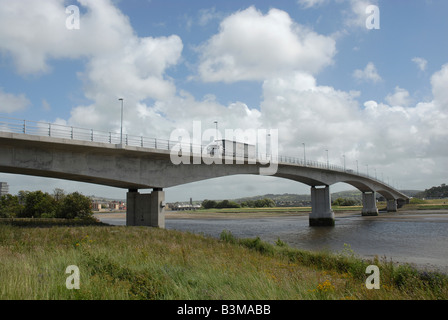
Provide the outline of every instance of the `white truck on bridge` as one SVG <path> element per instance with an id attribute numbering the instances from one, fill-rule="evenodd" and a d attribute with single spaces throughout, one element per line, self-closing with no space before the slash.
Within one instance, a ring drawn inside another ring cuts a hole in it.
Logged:
<path id="1" fill-rule="evenodd" d="M 252 145 L 235 141 L 228 140 L 222 139 L 224 140 L 216 140 L 207 146 L 207 150 L 210 155 L 218 154 L 224 156 L 228 156 L 243 159 L 241 158 L 250 159 L 254 159 L 256 155 L 256 150 L 255 145 Z"/>

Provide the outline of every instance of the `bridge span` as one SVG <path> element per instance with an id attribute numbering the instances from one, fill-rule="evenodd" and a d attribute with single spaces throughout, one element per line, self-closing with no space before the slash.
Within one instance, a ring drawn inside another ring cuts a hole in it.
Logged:
<path id="1" fill-rule="evenodd" d="M 0 172 L 46 177 L 91 183 L 127 189 L 127 204 L 126 225 L 140 225 L 164 228 L 165 224 L 165 188 L 213 178 L 234 175 L 258 175 L 261 168 L 266 168 L 266 163 L 259 154 L 253 162 L 224 161 L 223 164 L 211 163 L 201 153 L 202 161 L 196 164 L 174 164 L 170 157 L 176 142 L 132 136 L 118 137 L 116 133 L 110 133 L 78 128 L 20 120 L 0 118 Z M 309 185 L 311 189 L 312 212 L 309 217 L 310 226 L 334 225 L 334 213 L 331 208 L 330 186 L 339 182 L 348 183 L 361 191 L 363 202 L 362 215 L 378 215 L 378 209 L 376 205 L 376 193 L 381 194 L 387 201 L 387 210 L 391 212 L 396 211 L 399 204 L 410 201 L 407 196 L 389 185 L 375 178 L 337 166 L 295 158 L 278 156 L 277 171 L 272 176 L 293 180 Z M 152 193 L 139 193 L 140 189 L 152 189 Z"/>

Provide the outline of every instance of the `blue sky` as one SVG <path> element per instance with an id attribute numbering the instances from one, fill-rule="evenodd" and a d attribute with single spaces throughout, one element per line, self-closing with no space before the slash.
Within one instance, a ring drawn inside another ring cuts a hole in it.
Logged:
<path id="1" fill-rule="evenodd" d="M 191 126 L 192 121 L 202 121 L 204 127 L 213 126 L 213 119 L 218 119 L 222 128 L 279 129 L 280 153 L 299 157 L 302 142 L 306 142 L 310 159 L 325 161 L 325 149 L 329 150 L 331 163 L 341 164 L 343 154 L 351 168 L 357 159 L 363 169 L 368 165 L 403 188 L 422 189 L 446 182 L 448 157 L 446 121 L 448 110 L 448 43 L 446 39 L 448 2 L 440 0 L 383 1 L 379 0 L 212 1 L 159 0 L 95 1 L 62 1 L 0 0 L 0 116 L 65 124 L 110 131 L 118 131 L 120 106 L 117 98 L 124 95 L 126 107 L 125 133 L 168 139 L 173 129 Z M 167 200 L 223 198 L 270 193 L 309 193 L 309 187 L 294 182 L 266 177 L 249 177 L 239 190 L 223 187 L 239 180 L 229 177 L 172 188 L 167 192 Z M 50 193 L 57 186 L 70 191 L 79 190 L 86 194 L 120 197 L 124 196 L 123 190 L 70 182 L 0 174 L 0 180 L 9 182 L 12 191 L 41 189 L 44 184 Z M 80 30 L 68 30 L 65 25 L 68 15 L 64 9 L 75 4 L 80 10 Z M 375 5 L 379 10 L 380 29 L 367 29 L 365 23 L 369 16 L 365 11 L 368 5 Z M 335 185 L 334 190 L 349 189 L 349 185 Z"/>

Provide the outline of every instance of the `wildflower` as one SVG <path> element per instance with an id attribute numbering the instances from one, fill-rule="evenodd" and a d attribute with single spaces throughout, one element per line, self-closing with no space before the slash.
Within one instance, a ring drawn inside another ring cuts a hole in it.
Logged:
<path id="1" fill-rule="evenodd" d="M 328 279 L 323 282 L 324 283 L 319 283 L 317 287 L 317 290 L 320 292 L 325 292 L 334 291 L 335 288 Z"/>

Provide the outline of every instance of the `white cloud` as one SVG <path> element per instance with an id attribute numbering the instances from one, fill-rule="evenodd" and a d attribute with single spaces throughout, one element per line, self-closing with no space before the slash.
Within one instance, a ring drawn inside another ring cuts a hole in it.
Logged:
<path id="1" fill-rule="evenodd" d="M 0 47 L 0 51 L 10 55 L 20 73 L 24 74 L 50 72 L 49 59 L 57 59 L 89 57 L 106 52 L 113 52 L 119 49 L 123 44 L 123 39 L 133 38 L 133 31 L 126 16 L 125 16 L 107 0 L 90 1 L 86 0 L 78 0 L 79 4 L 86 8 L 87 12 L 80 17 L 80 30 L 68 30 L 65 23 L 69 15 L 65 13 L 65 0 L 39 1 L 28 0 L 16 1 L 0 0 Z"/>
<path id="2" fill-rule="evenodd" d="M 0 0 L 0 51 L 13 60 L 19 74 L 33 74 L 51 71 L 51 61 L 55 59 L 84 59 L 86 66 L 83 72 L 78 73 L 79 78 L 83 81 L 85 97 L 92 101 L 91 105 L 76 106 L 71 112 L 72 116 L 68 123 L 80 126 L 98 127 L 100 129 L 115 129 L 119 123 L 116 116 L 119 112 L 118 97 L 124 97 L 127 109 L 128 120 L 130 124 L 139 102 L 148 99 L 164 99 L 175 95 L 176 88 L 172 80 L 166 76 L 166 70 L 179 63 L 183 46 L 182 40 L 176 35 L 155 38 L 151 37 L 138 37 L 133 30 L 128 17 L 122 13 L 108 0 L 89 1 L 79 0 L 78 5 L 83 7 L 85 12 L 80 15 L 80 30 L 67 30 L 65 23 L 68 16 L 65 12 L 65 1 L 61 0 L 43 1 L 10 1 Z M 19 100 L 24 104 L 24 98 Z M 111 123 L 116 127 L 111 128 Z"/>
<path id="3" fill-rule="evenodd" d="M 213 82 L 221 81 L 226 82 L 232 82 L 244 80 L 262 80 L 293 71 L 305 71 L 313 74 L 318 72 L 324 67 L 332 63 L 335 52 L 335 42 L 332 38 L 320 35 L 294 22 L 286 12 L 276 9 L 271 9 L 265 16 L 253 6 L 248 9 L 234 13 L 221 22 L 219 33 L 215 35 L 200 48 L 202 53 L 199 71 L 202 81 Z"/>
<path id="4" fill-rule="evenodd" d="M 66 124 L 102 130 L 119 131 L 121 105 L 117 98 L 124 97 L 124 133 L 167 139 L 173 129 L 180 126 L 191 127 L 193 120 L 202 120 L 205 127 L 217 119 L 222 127 L 235 128 L 258 127 L 260 115 L 258 110 L 248 108 L 246 104 L 236 101 L 226 106 L 220 104 L 209 95 L 202 100 L 197 100 L 187 92 L 182 91 L 178 92 L 173 80 L 166 75 L 166 71 L 180 62 L 183 46 L 182 40 L 176 35 L 161 37 L 138 37 L 132 28 L 129 19 L 116 8 L 111 1 L 106 0 L 94 1 L 80 0 L 79 5 L 83 7 L 79 30 L 67 30 L 65 26 L 66 16 L 63 0 L 46 1 L 45 5 L 32 1 L 16 1 L 10 8 L 0 0 L 0 17 L 6 18 L 0 21 L 1 50 L 7 52 L 16 65 L 18 72 L 22 74 L 49 72 L 51 68 L 51 61 L 55 59 L 85 59 L 85 69 L 77 75 L 84 85 L 84 96 L 92 102 L 72 108 L 70 119 L 66 119 Z M 203 11 L 204 23 L 216 18 L 217 14 L 214 10 Z M 10 110 L 17 110 L 17 105 L 26 105 L 24 96 L 18 96 L 14 101 L 15 108 Z M 4 94 L 10 101 L 13 96 Z"/>
<path id="5" fill-rule="evenodd" d="M 406 180 L 414 172 L 429 172 L 428 176 L 416 178 L 413 182 L 419 186 L 441 176 L 447 176 L 446 166 L 441 165 L 448 156 L 448 149 L 443 147 L 448 137 L 448 115 L 446 111 L 448 106 L 448 96 L 445 89 L 448 84 L 448 63 L 432 76 L 431 83 L 433 88 L 434 100 L 413 105 L 408 91 L 397 86 L 392 94 L 386 97 L 387 104 L 374 101 L 366 101 L 362 109 L 357 100 L 360 95 L 356 92 L 344 92 L 331 87 L 318 85 L 314 77 L 308 74 L 298 74 L 288 77 L 281 77 L 264 81 L 263 87 L 264 99 L 261 105 L 261 114 L 263 125 L 279 129 L 281 153 L 302 157 L 303 153 L 301 143 L 306 142 L 308 158 L 326 162 L 325 150 L 329 150 L 330 163 L 341 164 L 342 155 L 346 155 L 347 167 L 353 169 L 357 167 L 354 161 L 358 160 L 360 171 L 365 172 L 367 164 L 372 175 L 375 169 L 380 177 L 389 177 L 399 180 Z"/>
<path id="6" fill-rule="evenodd" d="M 372 62 L 369 62 L 363 70 L 359 69 L 355 70 L 353 74 L 353 77 L 361 81 L 364 81 L 376 83 L 382 80 L 381 76 L 379 75 L 377 70 L 375 66 Z"/>
<path id="7" fill-rule="evenodd" d="M 4 92 L 2 88 L 0 88 L 0 112 L 9 113 L 11 113 L 24 110 L 25 109 L 30 105 L 30 101 L 26 98 L 25 94 L 14 95 L 14 94 Z"/>
<path id="8" fill-rule="evenodd" d="M 448 128 L 446 124 L 448 120 L 448 115 L 446 111 L 448 106 L 448 97 L 445 89 L 448 83 L 448 65 L 445 65 L 431 77 L 431 83 L 433 90 L 433 100 L 428 102 L 420 102 L 413 106 L 407 107 L 405 103 L 396 103 L 396 105 L 390 106 L 372 101 L 366 102 L 364 111 L 365 123 L 365 130 L 372 133 L 371 141 L 379 148 L 372 156 L 385 164 L 389 162 L 397 165 L 397 172 L 402 172 L 398 165 L 401 161 L 406 162 L 407 170 L 411 171 L 420 172 L 416 159 L 421 159 L 420 163 L 431 163 L 423 160 L 432 160 L 433 166 L 426 168 L 434 174 L 433 178 L 439 175 L 446 176 L 446 167 L 437 167 L 444 158 L 448 157 L 448 149 L 443 147 L 448 136 Z M 390 96 L 389 102 L 409 101 L 407 91 L 397 87 L 394 95 Z M 386 141 L 385 147 L 380 145 Z"/>
<path id="9" fill-rule="evenodd" d="M 86 97 L 94 102 L 91 106 L 80 106 L 72 111 L 72 121 L 79 125 L 91 124 L 93 119 L 104 118 L 109 114 L 113 118 L 117 97 L 126 97 L 128 105 L 135 107 L 139 101 L 150 98 L 159 99 L 173 95 L 176 89 L 172 81 L 165 74 L 166 70 L 179 62 L 183 46 L 181 39 L 177 35 L 156 38 L 148 37 L 138 37 L 130 24 L 128 17 L 123 14 L 108 0 L 89 1 L 79 0 L 78 4 L 86 11 L 80 15 L 80 30 L 67 30 L 65 23 L 68 16 L 65 11 L 65 0 L 56 0 L 40 2 L 31 0 L 13 1 L 0 0 L 0 50 L 13 60 L 18 72 L 22 74 L 49 72 L 51 68 L 50 61 L 56 59 L 85 59 L 86 65 L 84 72 L 78 74 L 84 83 Z M 106 127 L 109 121 L 101 121 Z"/>
<path id="10" fill-rule="evenodd" d="M 328 1 L 326 0 L 298 0 L 299 5 L 300 5 L 304 8 L 309 9 L 307 8 L 317 7 L 322 5 Z"/>
<path id="11" fill-rule="evenodd" d="M 198 24 L 201 26 L 205 26 L 211 22 L 209 21 L 211 21 L 222 18 L 222 14 L 218 12 L 216 12 L 216 8 L 214 7 L 212 8 L 206 9 L 202 9 L 199 11 L 199 15 Z"/>
<path id="12" fill-rule="evenodd" d="M 438 72 L 434 73 L 431 79 L 432 90 L 434 98 L 436 102 L 442 110 L 448 111 L 448 64 L 445 64 Z"/>
<path id="13" fill-rule="evenodd" d="M 409 105 L 411 101 L 410 96 L 408 91 L 397 86 L 393 94 L 389 94 L 385 99 L 390 105 L 395 106 L 401 106 L 405 107 L 409 106 Z"/>
<path id="14" fill-rule="evenodd" d="M 421 71 L 425 71 L 426 69 L 427 64 L 427 60 L 426 60 L 423 58 L 418 57 L 414 57 L 412 60 L 418 67 Z"/>

